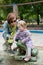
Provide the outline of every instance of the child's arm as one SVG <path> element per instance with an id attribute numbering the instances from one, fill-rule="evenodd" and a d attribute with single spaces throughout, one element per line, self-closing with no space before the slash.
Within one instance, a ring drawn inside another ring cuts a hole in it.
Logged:
<path id="1" fill-rule="evenodd" d="M 14 34 L 13 43 L 11 47 L 12 50 L 16 48 L 17 48 L 17 44 L 16 39 L 19 32 L 17 31 L 15 35 Z"/>
<path id="2" fill-rule="evenodd" d="M 25 34 L 26 34 L 26 37 L 20 42 L 24 43 L 28 40 L 32 39 L 31 38 L 31 34 L 32 35 L 28 30 Z"/>

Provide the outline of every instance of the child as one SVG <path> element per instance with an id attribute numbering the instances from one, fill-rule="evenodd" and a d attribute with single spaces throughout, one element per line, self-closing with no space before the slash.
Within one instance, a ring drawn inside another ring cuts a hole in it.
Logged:
<path id="1" fill-rule="evenodd" d="M 21 40 L 21 43 L 25 44 L 27 48 L 26 51 L 26 57 L 24 59 L 25 61 L 29 61 L 31 57 L 31 49 L 33 48 L 33 44 L 31 43 L 33 43 L 31 37 L 31 33 L 30 33 L 28 29 L 27 31 L 27 26 L 25 21 L 21 20 L 18 22 L 18 30 L 14 37 L 14 41 L 17 39 Z"/>

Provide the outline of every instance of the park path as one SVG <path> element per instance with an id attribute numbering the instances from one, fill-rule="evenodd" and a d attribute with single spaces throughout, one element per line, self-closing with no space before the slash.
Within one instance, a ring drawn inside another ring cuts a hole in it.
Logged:
<path id="1" fill-rule="evenodd" d="M 40 34 L 36 33 L 32 33 L 32 37 L 34 46 L 42 48 L 41 47 L 43 48 L 43 34 L 38 33 Z M 5 42 L 2 36 L 2 33 L 0 33 L 0 50 L 3 50 L 3 48 L 2 44 Z"/>
<path id="2" fill-rule="evenodd" d="M 15 62 L 14 57 L 9 56 L 11 55 L 3 51 L 3 43 L 5 42 L 2 36 L 2 33 L 0 33 L 0 59 L 2 57 L 4 59 L 1 63 L 0 61 L 0 65 L 20 65 L 18 64 L 25 65 L 43 65 L 43 50 L 39 48 L 39 52 L 37 62 L 30 62 L 26 63 L 22 61 L 16 61 Z M 43 34 L 36 34 L 32 33 L 32 37 L 34 45 L 38 48 L 39 47 L 43 47 Z"/>

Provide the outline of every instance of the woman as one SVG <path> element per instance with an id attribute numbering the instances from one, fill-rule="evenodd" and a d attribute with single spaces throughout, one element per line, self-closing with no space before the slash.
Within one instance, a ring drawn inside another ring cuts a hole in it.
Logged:
<path id="1" fill-rule="evenodd" d="M 11 37 L 9 36 L 14 34 L 15 34 L 16 30 L 16 21 L 17 17 L 15 13 L 13 12 L 14 13 L 9 13 L 7 17 L 7 20 L 4 22 L 3 27 L 4 31 L 3 32 L 3 38 L 5 39 L 5 43 L 4 44 L 6 47 L 7 50 L 8 44 L 6 42 L 7 38 Z M 12 33 L 13 31 L 13 34 Z"/>
<path id="2" fill-rule="evenodd" d="M 12 29 L 13 28 L 15 27 L 15 29 L 16 29 L 15 25 L 16 27 L 16 18 L 17 18 L 15 13 L 9 13 L 7 17 L 7 20 L 4 22 L 3 27 L 4 28 L 3 35 L 4 39 L 6 39 L 8 35 L 8 38 L 12 32 L 13 32 Z M 15 33 L 16 30 L 14 30 Z"/>

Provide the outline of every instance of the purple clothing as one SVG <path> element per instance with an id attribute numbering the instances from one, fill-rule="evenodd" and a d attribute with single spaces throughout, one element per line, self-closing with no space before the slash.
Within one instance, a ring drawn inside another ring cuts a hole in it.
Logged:
<path id="1" fill-rule="evenodd" d="M 31 32 L 30 34 L 29 30 L 25 29 L 25 30 L 21 32 L 21 31 L 18 30 L 14 38 L 17 39 L 22 40 L 26 45 L 27 47 L 27 45 L 32 48 L 33 48 L 33 44 L 32 40 L 30 36 Z"/>

